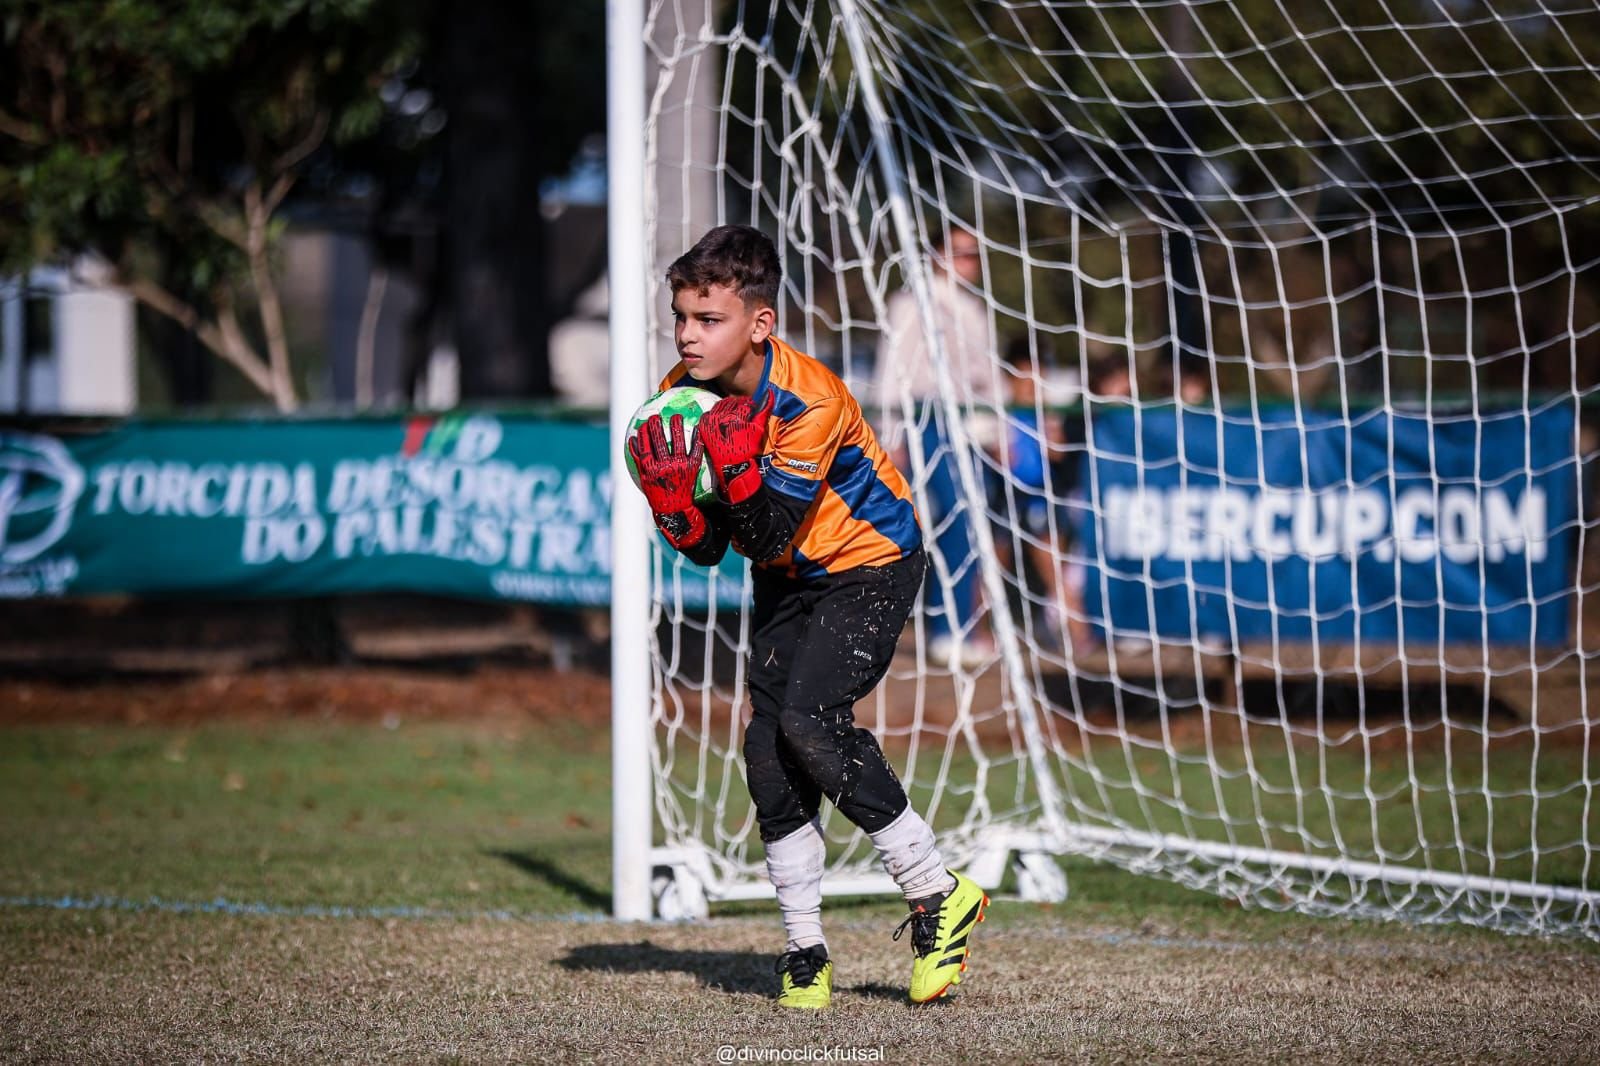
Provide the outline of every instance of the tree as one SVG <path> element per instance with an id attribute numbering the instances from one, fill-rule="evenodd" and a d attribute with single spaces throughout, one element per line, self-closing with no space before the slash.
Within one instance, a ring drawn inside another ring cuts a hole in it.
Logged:
<path id="1" fill-rule="evenodd" d="M 1213 354 L 1228 357 L 1275 389 L 1314 388 L 1337 377 L 1331 338 L 1364 335 L 1356 351 L 1388 359 L 1376 322 L 1462 316 L 1460 294 L 1471 291 L 1479 323 L 1519 322 L 1515 303 L 1553 307 L 1509 341 L 1455 339 L 1454 360 L 1428 360 L 1480 380 L 1516 371 L 1516 350 L 1571 333 L 1593 346 L 1592 317 L 1567 325 L 1563 300 L 1590 316 L 1600 291 L 1572 251 L 1600 240 L 1600 140 L 1590 119 L 1600 108 L 1593 44 L 1600 32 L 1600 11 L 1519 0 L 1351 0 L 1310 6 L 1263 0 L 1202 4 L 1085 3 L 950 3 L 945 0 L 909 0 L 883 8 L 868 37 L 900 146 L 919 206 L 981 223 L 992 242 L 987 283 L 998 306 L 1026 311 L 1034 325 L 1124 337 L 1148 352 L 1174 333 L 1195 335 L 1164 282 L 1203 290 L 1211 305 Z M 875 167 L 857 96 L 849 94 L 853 61 L 825 4 L 738 4 L 722 21 L 798 76 L 798 93 L 832 127 L 847 118 L 833 145 L 845 161 Z M 743 114 L 783 115 L 785 86 L 749 47 L 730 68 Z M 752 158 L 767 130 L 733 122 L 728 159 Z M 1532 294 L 1530 281 L 1576 257 L 1566 289 Z M 1484 247 L 1503 225 L 1517 252 Z M 1079 308 L 1064 277 L 1089 277 Z M 1573 361 L 1569 352 L 1549 348 L 1550 373 Z M 1185 278 L 1177 258 L 1196 257 Z"/>
<path id="2" fill-rule="evenodd" d="M 286 412 L 298 404 L 272 262 L 284 201 L 318 150 L 371 135 L 384 111 L 378 92 L 388 74 L 418 49 L 412 21 L 376 0 L 188 0 L 184 2 L 55 0 L 7 5 L 0 28 L 0 271 L 95 253 L 112 266 L 114 281 L 145 306 L 186 328 Z"/>
<path id="3" fill-rule="evenodd" d="M 604 5 L 535 0 L 509 5 L 487 0 L 460 0 L 438 6 L 426 60 L 451 118 L 446 133 L 444 229 L 447 251 L 442 295 L 451 312 L 461 368 L 463 397 L 486 399 L 552 395 L 547 343 L 551 325 L 571 309 L 551 304 L 546 267 L 549 255 L 564 253 L 549 246 L 546 223 L 540 212 L 539 188 L 543 180 L 567 170 L 584 138 L 605 127 Z"/>

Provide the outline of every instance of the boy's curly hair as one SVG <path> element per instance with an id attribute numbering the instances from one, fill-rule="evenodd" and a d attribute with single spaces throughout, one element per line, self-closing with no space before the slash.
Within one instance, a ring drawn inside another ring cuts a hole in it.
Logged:
<path id="1" fill-rule="evenodd" d="M 688 287 L 702 294 L 715 285 L 728 286 L 738 295 L 747 308 L 760 305 L 776 308 L 782 269 L 776 247 L 765 233 L 752 227 L 740 225 L 723 225 L 710 230 L 688 251 L 672 263 L 665 276 L 673 294 Z"/>

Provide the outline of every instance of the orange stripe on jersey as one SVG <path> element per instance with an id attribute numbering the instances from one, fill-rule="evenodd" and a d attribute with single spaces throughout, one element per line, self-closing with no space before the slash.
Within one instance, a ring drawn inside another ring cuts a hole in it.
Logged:
<path id="1" fill-rule="evenodd" d="M 811 504 L 791 546 L 778 558 L 760 566 L 801 578 L 894 562 L 921 546 L 921 533 L 907 482 L 880 446 L 854 397 L 837 375 L 812 358 L 772 336 L 761 383 L 753 397 L 759 405 L 769 390 L 775 398 L 761 461 L 763 480 L 769 490 Z M 686 372 L 681 363 L 662 381 L 663 388 L 680 383 Z"/>

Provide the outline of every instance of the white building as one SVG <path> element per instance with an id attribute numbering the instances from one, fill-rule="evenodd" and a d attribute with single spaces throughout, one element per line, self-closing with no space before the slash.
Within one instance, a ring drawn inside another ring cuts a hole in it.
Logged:
<path id="1" fill-rule="evenodd" d="M 38 267 L 25 276 L 0 279 L 0 413 L 112 415 L 131 414 L 137 405 L 135 306 L 130 296 L 95 280 L 104 277 L 104 266 L 85 259 L 73 270 Z"/>

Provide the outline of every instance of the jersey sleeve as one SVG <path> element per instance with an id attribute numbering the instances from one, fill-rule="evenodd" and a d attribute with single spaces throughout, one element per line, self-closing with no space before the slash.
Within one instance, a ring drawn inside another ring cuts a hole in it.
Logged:
<path id="1" fill-rule="evenodd" d="M 813 403 L 795 418 L 781 425 L 774 439 L 772 451 L 762 458 L 763 482 L 773 491 L 789 498 L 809 504 L 827 478 L 845 431 L 845 411 L 843 401 L 834 396 Z"/>

